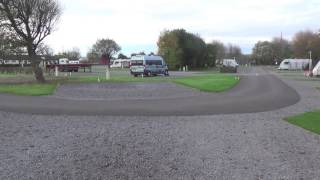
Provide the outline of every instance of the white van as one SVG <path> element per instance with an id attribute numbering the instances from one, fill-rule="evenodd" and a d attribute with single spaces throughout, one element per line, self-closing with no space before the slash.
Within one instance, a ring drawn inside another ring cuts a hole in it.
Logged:
<path id="1" fill-rule="evenodd" d="M 223 61 L 222 65 L 226 67 L 230 67 L 237 68 L 239 65 L 236 61 L 235 59 L 223 59 Z"/>
<path id="2" fill-rule="evenodd" d="M 134 56 L 131 58 L 130 67 L 130 73 L 136 77 L 136 76 L 141 75 L 151 76 L 154 75 L 162 74 L 166 76 L 169 76 L 168 67 L 165 62 L 161 56 L 156 56 L 136 55 L 138 56 Z"/>
<path id="3" fill-rule="evenodd" d="M 320 76 L 320 60 L 314 68 L 312 72 L 313 74 L 313 76 Z"/>
<path id="4" fill-rule="evenodd" d="M 308 66 L 310 61 L 309 59 L 284 59 L 281 63 L 278 69 L 281 70 L 302 70 Z"/>

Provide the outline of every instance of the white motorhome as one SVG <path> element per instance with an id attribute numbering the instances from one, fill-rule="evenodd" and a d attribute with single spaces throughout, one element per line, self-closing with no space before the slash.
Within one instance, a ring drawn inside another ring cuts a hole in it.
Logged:
<path id="1" fill-rule="evenodd" d="M 141 75 L 151 76 L 154 75 L 162 74 L 166 76 L 169 76 L 168 67 L 165 62 L 163 58 L 161 56 L 157 56 L 151 55 L 152 56 L 140 55 L 136 55 L 138 56 L 133 56 L 131 57 L 130 68 L 130 73 L 136 77 L 136 76 Z"/>
<path id="2" fill-rule="evenodd" d="M 110 66 L 112 68 L 126 68 L 130 67 L 130 61 L 132 60 L 128 59 L 116 59 L 118 60 L 114 60 Z"/>
<path id="3" fill-rule="evenodd" d="M 310 61 L 309 59 L 284 59 L 281 63 L 278 69 L 281 70 L 302 70 L 308 66 Z"/>
<path id="4" fill-rule="evenodd" d="M 80 64 L 80 61 L 78 60 L 70 60 L 67 58 L 63 58 L 59 59 L 59 64 Z"/>
<path id="5" fill-rule="evenodd" d="M 320 76 L 320 60 L 314 68 L 312 72 L 314 76 Z"/>
<path id="6" fill-rule="evenodd" d="M 222 65 L 226 67 L 230 67 L 237 68 L 239 65 L 236 61 L 235 59 L 223 59 L 223 61 Z"/>

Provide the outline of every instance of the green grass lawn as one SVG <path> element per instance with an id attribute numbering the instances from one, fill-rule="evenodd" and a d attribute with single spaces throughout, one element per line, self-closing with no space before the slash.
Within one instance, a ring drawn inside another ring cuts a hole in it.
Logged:
<path id="1" fill-rule="evenodd" d="M 221 75 L 215 74 L 217 75 L 196 76 L 192 77 L 186 77 L 173 80 L 173 82 L 190 87 L 201 90 L 201 91 L 210 92 L 221 92 L 229 89 L 233 87 L 238 83 L 240 79 L 236 77 L 232 76 L 225 75 Z"/>
<path id="2" fill-rule="evenodd" d="M 139 77 L 125 77 L 121 76 L 117 77 L 112 77 L 109 81 L 104 78 L 99 78 L 100 82 L 113 82 L 117 83 L 136 82 L 171 82 L 179 84 L 200 90 L 200 91 L 211 92 L 221 92 L 229 89 L 235 86 L 239 81 L 239 79 L 233 76 L 224 75 L 218 74 L 212 74 L 208 75 L 199 76 L 185 77 L 178 77 L 174 78 L 170 77 L 147 77 L 143 78 Z M 70 82 L 81 83 L 94 83 L 98 82 L 98 78 L 96 77 L 80 77 L 76 78 L 72 78 L 68 81 Z"/>
<path id="3" fill-rule="evenodd" d="M 160 77 L 162 76 L 154 77 L 148 77 L 140 78 L 142 77 L 124 76 L 113 76 L 109 81 L 101 77 L 98 82 L 98 77 L 92 76 L 85 76 L 65 78 L 53 80 L 46 84 L 35 84 L 37 83 L 29 84 L 0 84 L 0 93 L 8 93 L 17 95 L 34 96 L 50 95 L 53 94 L 56 88 L 58 83 L 98 83 L 99 81 L 102 83 L 117 83 L 140 82 L 171 82 L 179 84 L 197 89 L 201 91 L 212 92 L 219 92 L 227 90 L 235 86 L 240 80 L 233 76 L 217 74 L 208 74 L 206 75 L 187 77 Z"/>
<path id="4" fill-rule="evenodd" d="M 4 84 L 5 85 L 0 85 L 0 93 L 6 93 L 24 96 L 37 96 L 52 95 L 55 90 L 57 86 L 57 84 L 52 83 L 50 84 L 12 84 L 8 85 Z"/>
<path id="5" fill-rule="evenodd" d="M 315 133 L 320 134 L 320 110 L 317 111 L 304 113 L 304 114 L 299 115 L 292 117 L 286 118 L 286 120 L 290 123 L 298 126 Z"/>
<path id="6" fill-rule="evenodd" d="M 0 73 L 0 78 L 14 77 L 18 76 L 17 75 L 16 73 Z"/>

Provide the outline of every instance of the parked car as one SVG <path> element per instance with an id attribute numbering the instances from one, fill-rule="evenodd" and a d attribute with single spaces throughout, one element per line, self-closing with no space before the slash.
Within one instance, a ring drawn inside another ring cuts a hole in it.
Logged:
<path id="1" fill-rule="evenodd" d="M 130 63 L 130 73 L 136 77 L 136 76 L 141 75 L 149 76 L 153 76 L 161 74 L 168 76 L 169 74 L 168 67 L 165 62 L 161 56 L 154 56 L 138 55 L 132 57 Z"/>

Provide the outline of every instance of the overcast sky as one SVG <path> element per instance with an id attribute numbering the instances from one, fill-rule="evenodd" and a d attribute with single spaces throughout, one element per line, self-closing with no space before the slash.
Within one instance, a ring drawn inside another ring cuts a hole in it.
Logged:
<path id="1" fill-rule="evenodd" d="M 217 40 L 227 43 L 231 43 L 239 45 L 244 53 L 251 53 L 252 46 L 259 40 L 269 40 L 273 37 L 280 36 L 282 31 L 284 38 L 291 39 L 294 34 L 299 31 L 309 29 L 315 31 L 320 29 L 320 0 L 267 0 L 263 1 L 251 0 L 136 0 L 60 0 L 63 8 L 63 14 L 55 32 L 45 41 L 57 52 L 72 49 L 74 46 L 80 48 L 82 55 L 85 55 L 95 41 L 99 38 L 110 38 L 115 40 L 121 47 L 123 53 L 129 55 L 133 52 L 157 52 L 157 48 L 156 43 L 161 31 L 166 29 L 171 30 L 177 28 L 183 28 L 190 32 L 199 34 L 207 43 L 213 40 Z"/>

